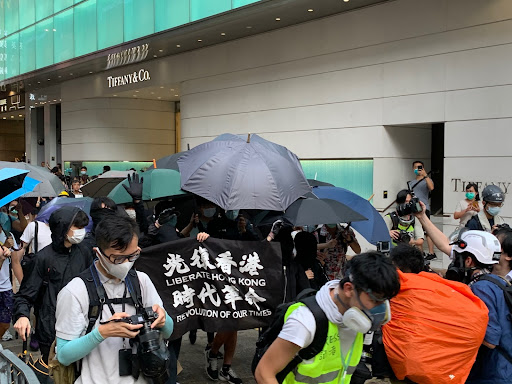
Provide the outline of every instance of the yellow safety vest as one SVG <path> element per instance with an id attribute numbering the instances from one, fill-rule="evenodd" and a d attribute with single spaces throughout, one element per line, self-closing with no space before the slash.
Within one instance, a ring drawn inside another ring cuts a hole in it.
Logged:
<path id="1" fill-rule="evenodd" d="M 415 239 L 415 229 L 413 225 L 411 224 L 410 224 L 407 226 L 400 224 L 398 226 L 398 230 L 401 231 L 405 231 L 409 233 L 412 239 Z M 395 240 L 393 238 L 392 241 L 393 246 L 397 246 L 397 244 Z"/>
<path id="2" fill-rule="evenodd" d="M 324 347 L 320 353 L 310 360 L 301 362 L 295 369 L 286 376 L 283 383 L 288 384 L 296 383 L 313 384 L 349 384 L 352 376 L 361 358 L 363 346 L 363 334 L 358 333 L 352 346 L 345 357 L 342 356 L 338 328 L 336 324 L 329 322 L 329 329 Z M 300 306 L 305 305 L 300 302 L 289 307 L 285 315 L 285 322 L 291 313 Z"/>

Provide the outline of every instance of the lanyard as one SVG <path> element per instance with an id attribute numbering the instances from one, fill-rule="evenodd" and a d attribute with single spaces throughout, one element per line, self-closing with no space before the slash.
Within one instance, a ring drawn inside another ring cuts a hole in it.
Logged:
<path id="1" fill-rule="evenodd" d="M 351 359 L 352 359 L 353 353 L 357 339 L 357 335 L 356 333 L 356 338 L 352 344 L 351 348 L 347 354 L 347 360 L 345 361 L 343 357 L 342 349 L 341 348 L 341 343 L 340 346 L 340 350 L 341 362 L 343 370 L 343 375 L 341 376 L 340 383 L 343 383 L 347 374 L 348 368 L 349 368 Z"/>

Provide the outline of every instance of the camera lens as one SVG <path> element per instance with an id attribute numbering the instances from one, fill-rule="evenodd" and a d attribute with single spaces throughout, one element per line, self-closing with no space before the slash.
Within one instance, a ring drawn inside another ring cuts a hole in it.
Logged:
<path id="1" fill-rule="evenodd" d="M 143 326 L 140 330 L 138 337 L 140 343 L 144 354 L 145 353 L 157 350 L 160 348 L 160 332 L 155 329 L 151 329 L 151 322 L 143 322 Z"/>

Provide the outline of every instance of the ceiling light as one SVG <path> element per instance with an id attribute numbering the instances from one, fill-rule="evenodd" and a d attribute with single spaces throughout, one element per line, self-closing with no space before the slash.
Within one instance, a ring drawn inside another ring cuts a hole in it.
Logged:
<path id="1" fill-rule="evenodd" d="M 3 119 L 6 119 L 6 117 L 3 117 Z"/>
<path id="2" fill-rule="evenodd" d="M 52 79 L 49 78 L 46 80 L 50 81 Z"/>
<path id="3" fill-rule="evenodd" d="M 199 39 L 196 41 L 201 42 L 202 42 L 202 39 Z"/>
<path id="4" fill-rule="evenodd" d="M 140 91 L 138 90 L 134 91 L 137 93 Z"/>
<path id="5" fill-rule="evenodd" d="M 53 31 L 55 32 L 56 30 L 54 27 Z"/>
<path id="6" fill-rule="evenodd" d="M 50 30 L 46 29 L 44 30 L 47 32 Z"/>
<path id="7" fill-rule="evenodd" d="M 24 115 L 20 114 L 19 113 L 19 117 L 22 117 Z"/>
<path id="8" fill-rule="evenodd" d="M 344 2 L 349 2 L 349 0 L 344 0 Z"/>
<path id="9" fill-rule="evenodd" d="M 115 94 L 112 96 L 117 97 L 117 95 Z"/>
<path id="10" fill-rule="evenodd" d="M 282 19 L 280 17 L 276 17 L 275 19 L 276 21 L 280 21 Z"/>
<path id="11" fill-rule="evenodd" d="M 159 97 L 156 98 L 161 99 L 160 95 Z"/>
<path id="12" fill-rule="evenodd" d="M 171 91 L 174 91 L 174 89 L 171 89 Z"/>
<path id="13" fill-rule="evenodd" d="M 225 36 L 227 34 L 223 32 L 222 31 L 221 36 Z"/>
<path id="14" fill-rule="evenodd" d="M 38 81 L 38 84 L 40 84 L 40 81 Z"/>
<path id="15" fill-rule="evenodd" d="M 173 96 L 177 97 L 180 95 L 176 94 Z"/>
<path id="16" fill-rule="evenodd" d="M 245 28 L 250 29 L 252 28 L 252 26 L 248 26 Z"/>
<path id="17" fill-rule="evenodd" d="M 54 99 L 53 102 L 56 102 L 58 100 Z"/>
<path id="18" fill-rule="evenodd" d="M 309 10 L 308 8 L 308 12 L 313 12 L 314 10 L 310 8 Z"/>
<path id="19" fill-rule="evenodd" d="M 14 116 L 11 116 L 11 118 L 14 118 Z"/>
<path id="20" fill-rule="evenodd" d="M 159 52 L 163 52 L 162 48 L 161 50 L 160 48 Z"/>
<path id="21" fill-rule="evenodd" d="M 152 94 L 154 94 L 154 92 L 149 93 Z"/>
<path id="22" fill-rule="evenodd" d="M 160 89 L 163 89 L 164 87 L 165 86 L 160 86 Z"/>
<path id="23" fill-rule="evenodd" d="M 61 78 L 60 74 L 58 77 L 59 78 Z"/>
<path id="24" fill-rule="evenodd" d="M 155 58 L 159 57 L 157 55 L 153 55 L 154 59 Z"/>
<path id="25" fill-rule="evenodd" d="M 94 72 L 90 71 L 89 74 L 92 74 Z"/>
<path id="26" fill-rule="evenodd" d="M 31 86 L 31 84 L 28 84 L 28 86 Z"/>
<path id="27" fill-rule="evenodd" d="M 70 76 L 74 75 L 72 74 L 74 73 L 70 73 Z"/>
<path id="28" fill-rule="evenodd" d="M 179 48 L 182 46 L 179 44 L 177 44 L 176 47 Z"/>
<path id="29" fill-rule="evenodd" d="M 137 97 L 137 95 L 133 95 L 133 97 Z"/>

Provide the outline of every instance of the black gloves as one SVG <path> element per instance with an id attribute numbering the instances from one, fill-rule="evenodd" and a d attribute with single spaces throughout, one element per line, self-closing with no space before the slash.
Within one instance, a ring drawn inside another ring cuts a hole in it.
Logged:
<path id="1" fill-rule="evenodd" d="M 133 179 L 129 174 L 128 177 L 128 186 L 127 186 L 123 184 L 123 186 L 128 193 L 132 198 L 135 201 L 140 200 L 138 201 L 142 200 L 143 184 L 143 178 L 140 178 L 140 182 L 139 180 L 139 176 L 137 173 L 133 173 Z"/>

